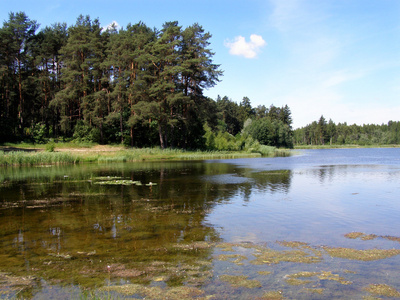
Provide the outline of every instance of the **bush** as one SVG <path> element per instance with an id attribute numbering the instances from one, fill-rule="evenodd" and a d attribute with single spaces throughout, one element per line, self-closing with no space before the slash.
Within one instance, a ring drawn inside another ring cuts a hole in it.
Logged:
<path id="1" fill-rule="evenodd" d="M 51 143 L 46 144 L 45 149 L 47 152 L 54 152 L 55 148 L 55 143 L 53 142 L 49 142 Z"/>
<path id="2" fill-rule="evenodd" d="M 77 122 L 73 136 L 73 139 L 78 142 L 100 143 L 100 130 L 97 128 L 88 126 L 81 120 Z"/>
<path id="3" fill-rule="evenodd" d="M 45 124 L 41 123 L 36 123 L 38 124 L 35 124 L 32 130 L 32 137 L 35 143 L 38 144 L 42 144 L 46 142 L 46 128 Z"/>

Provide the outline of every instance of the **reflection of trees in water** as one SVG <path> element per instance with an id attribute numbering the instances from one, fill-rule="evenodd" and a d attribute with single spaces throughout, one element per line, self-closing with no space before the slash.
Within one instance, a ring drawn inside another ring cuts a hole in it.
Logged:
<path id="1" fill-rule="evenodd" d="M 310 175 L 319 179 L 320 184 L 328 182 L 332 182 L 336 178 L 341 178 L 343 179 L 350 175 L 352 177 L 357 173 L 363 172 L 363 177 L 366 177 L 368 175 L 365 173 L 371 173 L 375 177 L 381 166 L 377 165 L 322 165 L 318 167 L 311 169 L 307 169 L 305 172 Z M 386 168 L 380 176 L 384 176 L 390 179 L 393 175 L 398 176 L 398 172 L 389 172 Z"/>
<path id="2" fill-rule="evenodd" d="M 208 243 L 219 240 L 217 231 L 205 222 L 205 217 L 218 202 L 230 200 L 234 194 L 242 193 L 244 200 L 249 200 L 254 189 L 273 192 L 288 192 L 292 175 L 289 171 L 253 172 L 247 169 L 238 169 L 227 163 L 163 163 L 129 164 L 117 166 L 99 166 L 85 167 L 83 171 L 78 168 L 57 168 L 50 171 L 51 182 L 43 170 L 25 171 L 24 175 L 14 174 L 8 177 L 10 184 L 0 187 L 2 208 L 0 212 L 0 224 L 1 240 L 0 269 L 19 275 L 35 275 L 54 282 L 77 283 L 84 286 L 103 284 L 109 275 L 105 269 L 108 264 L 112 264 L 122 277 L 142 279 L 150 274 L 162 272 L 158 268 L 146 269 L 146 262 L 163 262 L 171 266 L 202 265 L 201 270 L 209 271 L 211 266 L 204 267 L 204 261 L 211 260 L 211 249 Z M 95 178 L 101 176 L 119 177 L 142 182 L 143 186 L 131 185 L 98 185 Z M 206 179 L 228 175 L 225 182 L 211 181 Z M 232 185 L 229 176 L 245 179 Z M 148 182 L 158 183 L 153 186 L 145 186 Z M 12 181 L 13 176 L 18 180 Z"/>

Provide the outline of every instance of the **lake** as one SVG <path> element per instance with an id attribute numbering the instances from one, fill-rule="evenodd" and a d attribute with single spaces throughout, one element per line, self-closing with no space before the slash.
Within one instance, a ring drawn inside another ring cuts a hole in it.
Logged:
<path id="1" fill-rule="evenodd" d="M 400 297 L 400 148 L 345 149 L 299 150 L 289 157 L 173 162 L 147 162 L 116 164 L 93 164 L 4 168 L 0 168 L 0 298 L 59 299 L 81 298 L 138 299 L 355 299 L 379 297 Z"/>

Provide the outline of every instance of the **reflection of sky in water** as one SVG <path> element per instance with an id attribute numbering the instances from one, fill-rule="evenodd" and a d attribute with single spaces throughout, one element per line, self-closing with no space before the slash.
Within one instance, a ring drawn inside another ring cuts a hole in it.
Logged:
<path id="1" fill-rule="evenodd" d="M 252 160 L 242 159 L 231 162 L 239 168 L 252 168 L 255 173 L 262 170 L 285 169 L 291 170 L 290 181 L 281 183 L 285 189 L 276 188 L 273 193 L 270 189 L 263 189 L 259 183 L 253 185 L 245 201 L 242 193 L 238 193 L 228 204 L 218 205 L 208 217 L 208 222 L 222 228 L 222 237 L 230 241 L 272 242 L 278 240 L 297 240 L 317 244 L 340 245 L 347 246 L 353 242 L 343 238 L 344 234 L 354 231 L 384 235 L 399 235 L 400 221 L 398 217 L 400 210 L 400 203 L 398 199 L 400 194 L 400 149 L 339 149 L 337 150 L 324 150 L 306 151 L 303 155 L 286 158 L 268 158 Z M 386 242 L 379 241 L 379 246 Z"/>

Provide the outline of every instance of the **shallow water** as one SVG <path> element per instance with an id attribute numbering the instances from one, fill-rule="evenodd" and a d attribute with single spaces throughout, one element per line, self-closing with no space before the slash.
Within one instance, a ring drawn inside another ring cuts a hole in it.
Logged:
<path id="1" fill-rule="evenodd" d="M 371 285 L 382 284 L 395 294 L 400 288 L 398 269 L 400 261 L 400 200 L 400 149 L 336 149 L 299 151 L 292 157 L 202 161 L 194 162 L 133 163 L 101 165 L 53 166 L 0 169 L 0 297 L 51 298 L 108 297 L 121 298 L 180 299 L 212 296 L 216 299 L 269 299 L 273 296 L 289 299 L 358 299 L 369 296 L 384 296 L 371 291 Z M 347 236 L 353 232 L 360 232 L 358 236 Z"/>

